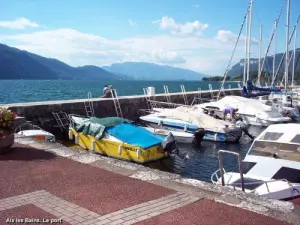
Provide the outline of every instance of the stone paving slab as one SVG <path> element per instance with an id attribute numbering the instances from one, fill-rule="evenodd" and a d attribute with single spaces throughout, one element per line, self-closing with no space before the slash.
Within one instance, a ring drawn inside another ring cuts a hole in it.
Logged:
<path id="1" fill-rule="evenodd" d="M 68 225 L 73 224 L 67 222 L 62 219 L 57 217 L 50 213 L 46 212 L 40 208 L 35 206 L 32 204 L 28 204 L 26 205 L 18 206 L 14 208 L 3 211 L 0 211 L 0 223 L 1 225 L 10 224 L 31 224 L 35 225 L 46 224 L 55 224 Z M 16 222 L 16 219 L 19 219 L 18 222 Z"/>
<path id="2" fill-rule="evenodd" d="M 65 200 L 100 214 L 106 214 L 128 207 L 175 193 L 175 191 L 170 189 L 121 175 L 72 160 L 68 158 L 61 157 L 52 153 L 20 145 L 15 145 L 12 152 L 0 156 L 0 181 L 1 185 L 0 198 L 6 198 L 12 196 L 28 193 L 38 190 L 45 190 L 50 193 Z"/>
<path id="3" fill-rule="evenodd" d="M 269 216 L 279 218 L 285 221 L 289 221 L 295 224 L 299 224 L 300 218 L 300 209 L 288 202 L 276 201 L 268 199 L 263 199 L 258 196 L 246 194 L 242 192 L 214 185 L 204 182 L 191 179 L 181 178 L 176 175 L 151 169 L 143 166 L 114 159 L 98 155 L 96 162 L 94 157 L 79 150 L 74 150 L 60 146 L 57 150 L 56 147 L 51 148 L 45 147 L 49 155 L 51 153 L 55 155 L 46 157 L 44 164 L 48 164 L 48 161 L 55 162 L 55 158 L 62 159 L 58 156 L 59 152 L 59 148 L 64 148 L 73 152 L 73 154 L 65 154 L 64 157 L 77 161 L 77 165 L 91 165 L 95 170 L 106 171 L 109 175 L 109 171 L 127 176 L 131 176 L 134 180 L 145 183 L 149 185 L 154 184 L 173 190 L 175 192 L 184 193 L 191 197 L 193 202 L 196 198 L 201 199 L 212 199 L 215 204 L 225 205 L 226 207 L 236 206 L 240 208 L 245 208 Z M 131 224 L 139 222 L 135 218 L 128 216 L 130 220 L 120 217 L 124 210 L 131 206 L 119 207 L 119 212 L 117 207 L 105 213 L 95 212 L 102 215 L 100 221 L 98 218 L 88 221 L 83 221 L 87 224 Z M 75 196 L 69 195 L 76 190 L 71 188 L 68 192 L 63 195 L 54 189 L 55 195 L 66 200 L 71 201 L 77 204 L 79 200 Z M 72 175 L 80 178 L 84 173 L 88 173 L 83 167 L 77 166 L 75 170 L 66 172 L 73 180 Z M 123 199 L 115 199 L 117 196 L 110 194 L 119 192 L 115 189 L 108 188 L 110 192 L 106 193 L 112 198 L 106 198 L 123 204 Z M 137 192 L 138 198 L 148 193 L 142 187 L 139 191 L 132 192 L 134 199 Z M 139 207 L 151 199 L 133 203 L 132 207 Z M 149 218 L 149 215 L 139 215 L 140 221 Z M 97 202 L 92 199 L 93 205 L 97 207 L 97 204 L 105 204 L 102 202 Z M 111 221 L 104 216 L 114 216 L 115 221 Z M 156 216 L 162 212 L 152 212 L 151 217 Z M 85 189 L 78 188 L 77 193 L 85 192 Z M 238 208 L 234 207 L 232 213 L 238 212 Z M 65 169 L 65 165 L 62 161 L 60 167 Z M 86 189 L 90 188 L 90 184 L 86 184 Z M 88 205 L 84 205 L 85 208 L 91 210 Z M 2 161 L 0 155 L 0 171 Z M 164 195 L 167 196 L 173 195 L 170 193 Z M 168 215 L 169 212 L 160 216 Z M 61 183 L 69 180 L 64 181 L 60 180 Z M 127 185 L 125 189 L 131 186 Z M 159 196 L 154 199 L 158 200 Z M 29 142 L 30 146 L 33 142 Z M 58 154 L 54 153 L 58 150 Z M 0 175 L 0 183 L 1 181 L 1 173 Z M 157 209 L 161 209 L 158 205 Z M 40 184 L 38 189 L 41 189 Z M 40 157 L 34 157 L 39 159 Z M 144 180 L 148 182 L 140 181 Z M 50 191 L 52 195 L 54 193 Z M 251 213 L 250 211 L 244 211 Z M 80 175 L 78 176 L 78 171 Z M 31 177 L 30 179 L 35 179 Z"/>
<path id="4" fill-rule="evenodd" d="M 178 225 L 213 225 L 217 224 L 228 225 L 233 225 L 235 224 L 242 225 L 290 225 L 292 224 L 285 222 L 269 217 L 242 209 L 208 200 L 201 200 L 199 201 L 158 216 L 153 217 L 135 224 L 140 225 L 163 225 L 167 224 Z"/>

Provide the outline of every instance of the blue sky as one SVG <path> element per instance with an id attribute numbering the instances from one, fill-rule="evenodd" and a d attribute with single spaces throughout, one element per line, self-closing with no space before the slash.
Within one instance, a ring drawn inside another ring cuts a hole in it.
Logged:
<path id="1" fill-rule="evenodd" d="M 223 74 L 234 46 L 234 41 L 239 31 L 249 0 L 197 0 L 173 1 L 169 0 L 159 1 L 129 0 L 125 1 L 115 0 L 90 0 L 86 1 L 72 0 L 59 1 L 31 0 L 16 1 L 12 0 L 2 0 L 0 4 L 0 42 L 23 49 L 48 57 L 54 57 L 74 66 L 87 64 L 102 65 L 108 65 L 112 63 L 128 61 L 144 61 L 165 64 L 178 67 L 186 68 L 212 75 L 219 75 Z M 262 51 L 264 55 L 272 29 L 273 22 L 277 18 L 284 0 L 255 0 L 253 4 L 253 27 L 252 32 L 253 38 L 259 39 L 259 24 L 263 23 L 264 27 L 263 46 Z M 284 51 L 286 9 L 284 9 L 278 30 L 278 38 L 277 47 L 278 51 Z M 295 0 L 291 0 L 291 28 L 293 27 L 300 12 L 300 5 Z M 244 54 L 243 40 L 241 42 L 234 59 L 236 63 Z M 253 44 L 251 57 L 257 57 L 257 45 Z"/>

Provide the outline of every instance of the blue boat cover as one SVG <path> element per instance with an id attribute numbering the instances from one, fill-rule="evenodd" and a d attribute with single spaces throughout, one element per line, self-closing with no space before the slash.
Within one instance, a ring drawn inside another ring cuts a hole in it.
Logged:
<path id="1" fill-rule="evenodd" d="M 107 128 L 106 132 L 118 139 L 129 144 L 137 146 L 141 148 L 146 149 L 156 145 L 161 144 L 164 138 L 162 137 L 158 137 L 158 136 L 143 128 L 142 127 L 127 123 L 123 123 L 113 127 Z"/>

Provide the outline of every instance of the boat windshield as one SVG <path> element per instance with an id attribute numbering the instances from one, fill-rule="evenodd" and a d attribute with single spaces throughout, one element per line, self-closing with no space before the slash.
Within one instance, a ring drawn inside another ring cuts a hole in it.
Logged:
<path id="1" fill-rule="evenodd" d="M 300 162 L 300 145 L 294 144 L 280 143 L 276 142 L 262 141 L 255 141 L 251 149 L 248 154 L 249 155 L 257 156 L 261 156 L 273 158 L 283 159 L 287 160 Z"/>

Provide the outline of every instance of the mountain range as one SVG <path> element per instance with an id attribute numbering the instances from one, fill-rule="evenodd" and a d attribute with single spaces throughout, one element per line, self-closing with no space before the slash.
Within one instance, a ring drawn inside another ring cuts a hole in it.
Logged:
<path id="1" fill-rule="evenodd" d="M 205 75 L 190 70 L 177 68 L 173 67 L 141 62 L 129 62 L 112 64 L 111 66 L 98 67 L 98 66 L 89 65 L 78 67 L 73 67 L 56 59 L 43 57 L 26 51 L 0 44 L 0 79 L 27 79 L 54 80 L 58 79 L 65 80 L 95 80 L 99 79 L 106 80 L 201 80 Z"/>
<path id="2" fill-rule="evenodd" d="M 228 72 L 228 76 L 233 77 L 237 77 L 243 74 L 244 68 L 244 64 L 245 60 L 241 59 L 238 63 L 233 66 Z M 264 71 L 272 73 L 273 69 L 273 56 L 267 56 L 264 65 Z M 254 72 L 259 70 L 258 69 L 259 59 L 257 58 L 251 58 L 250 61 L 250 72 Z M 297 50 L 296 48 L 295 67 L 295 72 L 300 72 L 300 48 L 298 48 Z M 275 71 L 277 71 L 279 65 L 284 53 L 277 53 L 279 54 L 275 54 Z M 285 66 L 285 59 L 284 59 L 281 67 L 280 68 L 279 73 L 283 73 L 285 69 L 284 64 Z M 292 71 L 293 64 L 292 60 L 289 65 L 289 71 Z M 289 52 L 289 58 L 293 54 L 293 50 Z M 263 57 L 261 60 L 261 65 L 263 62 Z"/>

